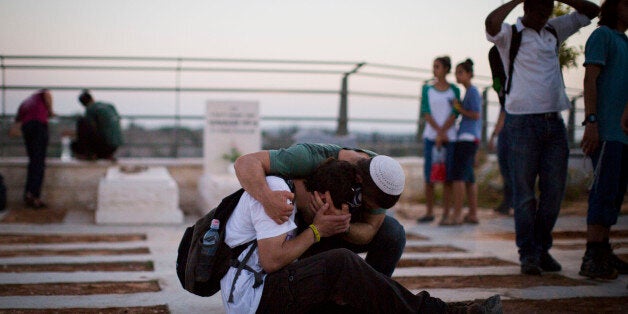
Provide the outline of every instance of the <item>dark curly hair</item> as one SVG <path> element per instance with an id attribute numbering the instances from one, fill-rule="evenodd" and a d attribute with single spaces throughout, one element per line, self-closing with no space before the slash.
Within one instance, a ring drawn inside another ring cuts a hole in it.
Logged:
<path id="1" fill-rule="evenodd" d="M 333 200 L 333 203 L 336 208 L 340 209 L 342 205 L 353 199 L 354 194 L 352 188 L 357 185 L 356 174 L 356 170 L 355 166 L 348 162 L 339 160 L 333 158 L 329 158 L 317 167 L 313 173 L 306 178 L 304 182 L 306 190 L 311 193 L 315 191 L 322 193 L 329 191 Z"/>
<path id="2" fill-rule="evenodd" d="M 618 18 L 617 13 L 618 6 L 621 0 L 607 0 L 601 5 L 600 12 L 600 17 L 598 25 L 602 26 L 603 25 L 613 29 L 617 27 Z"/>

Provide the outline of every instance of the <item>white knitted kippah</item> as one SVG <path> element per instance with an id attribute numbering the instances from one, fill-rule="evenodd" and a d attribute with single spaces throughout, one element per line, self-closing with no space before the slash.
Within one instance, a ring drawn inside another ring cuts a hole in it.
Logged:
<path id="1" fill-rule="evenodd" d="M 405 183 L 405 175 L 400 163 L 390 157 L 382 155 L 379 155 L 372 158 L 370 165 L 370 174 L 375 184 L 385 193 L 391 195 L 400 195 L 403 191 Z"/>

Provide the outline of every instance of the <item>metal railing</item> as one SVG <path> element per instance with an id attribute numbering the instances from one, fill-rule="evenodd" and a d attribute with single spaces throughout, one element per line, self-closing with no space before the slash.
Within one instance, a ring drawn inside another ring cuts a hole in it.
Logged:
<path id="1" fill-rule="evenodd" d="M 183 121 L 202 121 L 204 114 L 183 114 L 182 109 L 191 105 L 190 101 L 182 100 L 183 95 L 228 95 L 234 97 L 247 94 L 262 95 L 284 95 L 326 97 L 338 97 L 337 115 L 316 116 L 298 115 L 262 115 L 260 120 L 268 122 L 288 121 L 298 124 L 307 122 L 336 123 L 335 134 L 341 136 L 349 133 L 348 123 L 375 125 L 382 124 L 416 126 L 417 134 L 422 128 L 417 114 L 409 118 L 404 114 L 402 118 L 366 117 L 350 115 L 349 105 L 365 109 L 368 104 L 363 104 L 359 99 L 378 99 L 393 108 L 401 103 L 412 104 L 418 108 L 420 101 L 419 84 L 426 82 L 432 77 L 431 70 L 412 67 L 363 62 L 336 61 L 249 59 L 104 56 L 46 56 L 0 55 L 2 120 L 0 126 L 4 136 L 17 106 L 26 93 L 41 88 L 48 88 L 55 94 L 65 95 L 62 99 L 74 99 L 79 90 L 84 88 L 111 95 L 139 93 L 147 98 L 155 94 L 172 96 L 164 105 L 174 110 L 173 114 L 145 114 L 154 108 L 144 108 L 140 114 L 129 114 L 121 112 L 123 120 L 130 124 L 140 121 L 173 121 L 169 157 L 179 157 Z M 490 77 L 476 75 L 473 83 L 485 92 L 484 105 L 485 113 L 499 105 L 489 97 Z M 0 142 L 1 156 L 9 156 L 7 147 L 21 145 L 19 141 L 2 136 Z M 349 78 L 376 82 L 375 86 L 349 89 Z M 482 140 L 486 141 L 486 130 L 495 124 L 486 113 Z M 575 108 L 569 122 L 570 138 L 573 144 L 575 137 L 575 126 L 571 118 L 577 113 Z M 73 119 L 73 114 L 60 114 L 59 121 L 67 121 Z M 574 109 L 580 90 L 571 90 Z M 154 145 L 144 142 L 127 142 L 127 145 Z M 299 77 L 307 85 L 294 83 L 291 78 Z M 52 136 L 53 147 L 58 146 L 59 138 Z M 261 82 L 246 83 L 262 76 Z M 277 80 L 278 84 L 267 84 L 269 80 Z M 294 112 L 299 112 L 298 108 L 289 108 Z M 8 107 L 9 101 L 13 106 L 11 111 Z M 400 90 L 396 85 L 405 85 Z M 332 89 L 329 85 L 339 86 Z M 54 150 L 49 154 L 57 155 Z"/>

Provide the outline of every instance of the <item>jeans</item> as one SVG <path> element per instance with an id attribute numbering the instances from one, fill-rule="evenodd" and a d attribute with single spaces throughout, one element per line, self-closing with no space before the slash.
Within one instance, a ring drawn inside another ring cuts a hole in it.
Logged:
<path id="1" fill-rule="evenodd" d="M 25 185 L 24 196 L 28 195 L 32 197 L 39 198 L 41 195 L 41 191 L 44 177 L 46 153 L 49 138 L 48 129 L 48 125 L 38 121 L 32 120 L 22 124 L 22 131 L 27 152 L 29 159 L 26 184 Z"/>
<path id="2" fill-rule="evenodd" d="M 340 235 L 327 238 L 322 238 L 320 242 L 314 245 L 307 251 L 302 256 L 311 256 L 326 251 L 338 248 L 346 248 L 356 253 L 368 252 L 364 261 L 377 271 L 389 277 L 391 276 L 399 261 L 405 247 L 406 240 L 404 227 L 396 220 L 392 217 L 385 215 L 384 221 L 371 241 L 365 245 L 358 245 L 348 242 Z M 303 229 L 303 226 L 299 227 Z"/>
<path id="3" fill-rule="evenodd" d="M 502 204 L 506 205 L 509 209 L 513 207 L 512 200 L 512 178 L 510 169 L 509 164 L 509 159 L 508 155 L 509 145 L 508 133 L 506 128 L 503 128 L 499 134 L 497 146 L 497 153 L 499 169 L 503 179 L 503 199 Z"/>
<path id="4" fill-rule="evenodd" d="M 428 293 L 424 291 L 415 295 L 400 284 L 390 278 L 376 271 L 368 265 L 356 254 L 346 249 L 335 249 L 293 262 L 280 270 L 266 276 L 262 296 L 256 313 L 306 313 L 311 312 L 324 304 L 328 310 L 329 305 L 344 306 L 342 313 L 445 313 L 447 306 L 443 301 L 430 297 Z"/>
<path id="5" fill-rule="evenodd" d="M 552 231 L 558 216 L 565 189 L 566 182 L 568 155 L 568 146 L 565 125 L 559 113 L 548 114 L 510 115 L 506 117 L 505 127 L 509 133 L 509 166 L 511 170 L 513 186 L 513 203 L 515 211 L 515 221 L 516 243 L 519 249 L 520 260 L 537 259 L 549 250 L 552 245 Z M 537 201 L 535 191 L 535 184 L 538 177 L 539 197 Z"/>

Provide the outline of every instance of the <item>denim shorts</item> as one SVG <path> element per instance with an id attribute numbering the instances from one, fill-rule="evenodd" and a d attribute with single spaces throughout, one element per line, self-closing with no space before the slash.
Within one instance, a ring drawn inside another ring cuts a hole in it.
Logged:
<path id="1" fill-rule="evenodd" d="M 594 172 L 593 182 L 589 194 L 589 206 L 587 220 L 587 224 L 592 225 L 601 225 L 605 227 L 609 227 L 617 223 L 618 216 L 627 189 L 628 179 L 628 144 L 624 144 L 616 141 L 606 141 L 600 143 L 600 147 L 595 151 L 591 157 L 593 162 Z"/>
<path id="2" fill-rule="evenodd" d="M 455 181 L 463 181 L 471 183 L 475 182 L 474 172 L 473 168 L 475 161 L 475 156 L 478 149 L 478 145 L 476 142 L 464 141 L 455 142 L 454 159 L 450 178 Z"/>
<path id="3" fill-rule="evenodd" d="M 435 146 L 435 142 L 428 139 L 424 139 L 424 178 L 426 183 L 432 183 L 430 181 L 432 158 L 432 152 Z M 452 181 L 451 176 L 454 158 L 455 142 L 449 142 L 443 145 L 446 149 L 446 162 L 445 162 L 447 182 Z"/>

